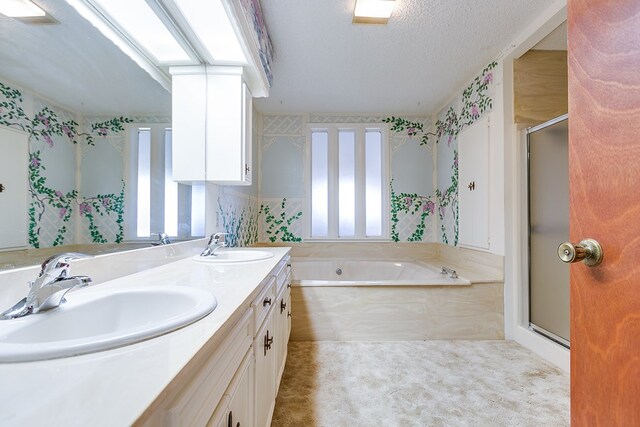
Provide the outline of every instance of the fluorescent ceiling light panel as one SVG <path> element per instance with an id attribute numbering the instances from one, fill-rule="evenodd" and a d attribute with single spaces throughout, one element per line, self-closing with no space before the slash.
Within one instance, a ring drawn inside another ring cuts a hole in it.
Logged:
<path id="1" fill-rule="evenodd" d="M 0 13 L 8 17 L 17 18 L 40 17 L 44 17 L 47 13 L 29 0 L 0 0 Z"/>
<path id="2" fill-rule="evenodd" d="M 356 5 L 355 5 L 353 21 L 355 23 L 387 23 L 388 19 L 389 19 L 396 4 L 396 0 L 356 0 Z"/>
<path id="3" fill-rule="evenodd" d="M 202 44 L 212 57 L 215 62 L 226 62 L 247 64 L 247 60 L 227 13 L 221 0 L 174 0 L 175 4 L 179 7 L 181 13 L 188 22 L 191 28 Z"/>
<path id="4" fill-rule="evenodd" d="M 186 62 L 191 60 L 187 52 L 183 49 L 160 19 L 144 0 L 92 0 L 136 42 L 149 52 L 159 63 Z"/>

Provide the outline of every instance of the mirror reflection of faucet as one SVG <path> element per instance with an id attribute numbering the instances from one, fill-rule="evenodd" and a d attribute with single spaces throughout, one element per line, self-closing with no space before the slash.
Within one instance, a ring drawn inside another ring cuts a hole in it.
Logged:
<path id="1" fill-rule="evenodd" d="M 70 267 L 69 260 L 91 258 L 94 256 L 78 253 L 64 253 L 49 257 L 42 263 L 40 272 L 35 281 L 30 282 L 30 289 L 28 295 L 17 303 L 12 307 L 0 313 L 0 319 L 4 320 L 22 317 L 28 315 L 55 308 L 66 301 L 64 298 L 65 294 L 72 289 L 87 286 L 92 280 L 87 276 L 68 276 Z"/>
<path id="2" fill-rule="evenodd" d="M 216 252 L 220 249 L 228 246 L 225 240 L 225 236 L 229 233 L 215 233 L 211 235 L 211 236 L 204 251 L 199 255 L 203 257 L 210 256 L 219 256 Z"/>
<path id="3" fill-rule="evenodd" d="M 151 243 L 153 246 L 166 245 L 170 244 L 171 242 L 168 235 L 166 233 L 162 232 L 154 233 L 154 234 L 158 234 L 159 240 Z"/>

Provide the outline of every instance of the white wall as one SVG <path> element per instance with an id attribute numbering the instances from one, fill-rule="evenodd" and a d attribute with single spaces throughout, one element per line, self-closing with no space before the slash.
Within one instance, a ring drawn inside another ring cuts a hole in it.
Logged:
<path id="1" fill-rule="evenodd" d="M 527 193 L 526 184 L 526 163 L 525 148 L 522 133 L 513 123 L 513 60 L 525 53 L 566 20 L 566 0 L 559 0 L 554 3 L 526 29 L 508 45 L 501 55 L 499 66 L 502 76 L 500 96 L 496 95 L 496 103 L 502 111 L 503 123 L 503 134 L 497 138 L 502 139 L 504 158 L 504 186 L 505 262 L 505 335 L 507 339 L 512 339 L 533 351 L 564 370 L 569 372 L 569 350 L 533 332 L 528 329 L 528 300 L 526 266 L 527 242 L 527 219 L 525 210 Z"/>

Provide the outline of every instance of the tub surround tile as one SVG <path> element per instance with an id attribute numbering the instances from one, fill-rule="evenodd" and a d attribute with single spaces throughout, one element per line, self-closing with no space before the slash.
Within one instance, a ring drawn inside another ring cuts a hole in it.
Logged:
<path id="1" fill-rule="evenodd" d="M 436 244 L 428 243 L 405 243 L 383 242 L 301 242 L 299 243 L 282 244 L 276 243 L 260 243 L 259 246 L 287 246 L 292 248 L 291 257 L 328 258 L 365 259 L 400 260 L 432 258 L 437 254 Z"/>
<path id="2" fill-rule="evenodd" d="M 384 242 L 302 242 L 300 243 L 259 243 L 254 246 L 273 247 L 284 246 L 291 247 L 291 255 L 295 258 L 322 258 L 360 260 L 412 261 L 424 261 L 436 267 L 446 266 L 455 269 L 459 275 L 473 283 L 487 283 L 503 281 L 503 256 L 467 248 L 455 247 L 439 243 L 406 243 Z"/>
<path id="3" fill-rule="evenodd" d="M 385 286 L 355 287 L 292 287 L 292 322 L 291 341 L 385 341 L 404 340 L 461 339 L 491 340 L 504 339 L 503 300 L 503 283 L 484 283 L 467 286 L 420 286 L 407 287 Z"/>
<path id="4" fill-rule="evenodd" d="M 475 250 L 467 248 L 438 244 L 436 258 L 448 267 L 452 266 L 462 277 L 472 278 L 471 281 L 476 283 L 485 282 L 492 282 L 503 281 L 504 275 L 504 257 L 502 256 L 483 251 Z"/>

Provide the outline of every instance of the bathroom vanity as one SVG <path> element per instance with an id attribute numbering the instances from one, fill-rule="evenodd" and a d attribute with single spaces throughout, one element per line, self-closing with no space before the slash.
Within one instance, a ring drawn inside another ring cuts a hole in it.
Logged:
<path id="1" fill-rule="evenodd" d="M 241 263 L 206 263 L 194 261 L 192 254 L 156 267 L 103 282 L 77 292 L 100 292 L 130 288 L 192 287 L 209 291 L 216 297 L 218 304 L 213 312 L 191 325 L 159 337 L 106 351 L 44 361 L 0 364 L 0 375 L 3 385 L 0 391 L 0 425 L 30 425 L 44 423 L 51 425 L 122 425 L 269 426 L 275 405 L 275 399 L 286 359 L 290 322 L 290 265 L 289 248 L 270 248 L 273 258 Z M 143 249 L 133 255 L 119 254 L 73 263 L 74 274 L 90 274 L 93 269 L 96 277 L 104 277 L 108 257 L 112 257 L 112 270 L 125 255 L 132 264 L 138 258 L 148 263 L 150 251 L 164 251 L 160 249 Z M 66 298 L 72 303 L 75 292 L 70 292 Z M 25 273 L 16 271 L 12 274 L 17 278 Z M 6 287 L 26 287 L 23 283 Z M 7 277 L 0 277 L 4 288 Z"/>

